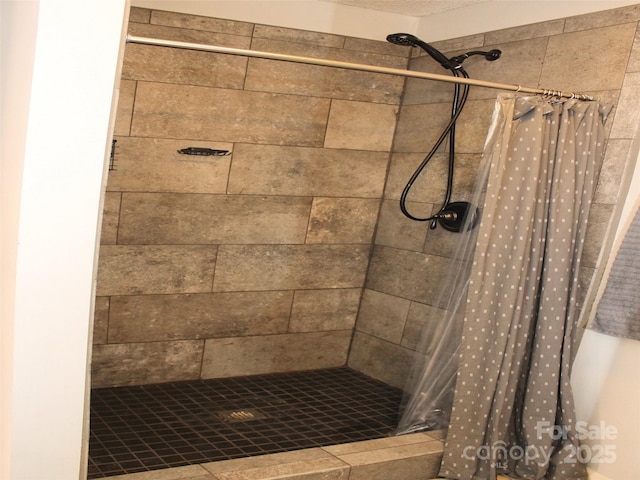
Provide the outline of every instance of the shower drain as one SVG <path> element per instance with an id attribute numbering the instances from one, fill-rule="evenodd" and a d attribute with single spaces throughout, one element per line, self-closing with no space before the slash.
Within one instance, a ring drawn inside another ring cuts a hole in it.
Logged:
<path id="1" fill-rule="evenodd" d="M 238 409 L 234 410 L 229 410 L 221 411 L 217 412 L 218 417 L 224 421 L 231 422 L 241 422 L 262 419 L 267 418 L 267 416 L 255 409 Z"/>

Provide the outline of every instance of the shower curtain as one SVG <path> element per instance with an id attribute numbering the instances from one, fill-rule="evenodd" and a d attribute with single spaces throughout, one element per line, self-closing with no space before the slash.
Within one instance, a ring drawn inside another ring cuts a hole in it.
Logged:
<path id="1" fill-rule="evenodd" d="M 480 186 L 482 217 L 476 236 L 468 280 L 463 280 L 466 300 L 458 347 L 455 352 L 456 374 L 444 455 L 440 475 L 447 478 L 470 480 L 495 480 L 500 472 L 516 478 L 553 480 L 586 478 L 585 466 L 580 462 L 580 447 L 576 429 L 571 388 L 569 381 L 576 344 L 575 331 L 580 309 L 579 271 L 587 220 L 603 152 L 604 124 L 609 108 L 598 103 L 572 99 L 564 101 L 504 94 L 498 98 L 484 156 L 487 183 Z M 435 394 L 425 391 L 415 391 L 411 397 L 424 399 Z"/>

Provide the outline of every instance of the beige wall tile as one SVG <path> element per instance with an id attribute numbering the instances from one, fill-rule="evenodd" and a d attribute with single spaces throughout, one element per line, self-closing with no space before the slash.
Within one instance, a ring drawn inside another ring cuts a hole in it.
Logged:
<path id="1" fill-rule="evenodd" d="M 130 129 L 137 82 L 129 80 L 120 80 L 119 93 L 114 133 L 116 135 L 129 135 Z"/>
<path id="2" fill-rule="evenodd" d="M 308 146 L 321 146 L 324 139 L 325 128 L 329 107 L 329 99 L 314 98 L 193 86 L 138 82 L 135 108 L 131 132 L 133 136 L 238 142 L 263 143 Z"/>
<path id="3" fill-rule="evenodd" d="M 640 5 L 634 5 L 610 10 L 599 11 L 591 14 L 587 14 L 568 18 L 566 20 L 565 32 L 569 32 L 581 30 L 589 30 L 599 27 L 623 24 L 630 22 L 637 22 L 640 18 Z"/>
<path id="4" fill-rule="evenodd" d="M 640 71 L 633 73 L 629 73 L 625 76 L 618 104 L 615 113 L 610 138 L 615 139 L 634 139 L 638 123 L 640 119 L 640 113 L 637 107 L 637 99 L 640 98 Z"/>
<path id="5" fill-rule="evenodd" d="M 348 366 L 371 377 L 398 388 L 404 388 L 412 362 L 412 352 L 400 346 L 361 332 L 355 331 L 348 361 Z"/>
<path id="6" fill-rule="evenodd" d="M 144 8 L 134 7 L 130 7 L 129 22 L 146 23 L 150 23 L 151 14 L 151 10 Z"/>
<path id="7" fill-rule="evenodd" d="M 440 288 L 447 272 L 455 270 L 456 266 L 453 260 L 443 257 L 380 246 L 376 246 L 371 260 L 366 284 L 367 288 L 414 301 L 436 305 L 440 295 Z"/>
<path id="8" fill-rule="evenodd" d="M 218 378 L 258 374 L 326 368 L 342 366 L 346 363 L 351 337 L 351 330 L 318 332 L 211 339 L 206 340 L 202 369 L 202 378 Z"/>
<path id="9" fill-rule="evenodd" d="M 168 245 L 187 244 L 199 245 L 206 244 L 287 244 L 304 243 L 311 205 L 311 197 L 276 197 L 176 194 L 124 193 L 120 221 L 119 244 L 164 244 Z"/>
<path id="10" fill-rule="evenodd" d="M 154 138 L 126 137 L 117 137 L 116 154 L 116 170 L 109 172 L 107 189 L 115 191 L 205 193 L 225 193 L 231 159 L 231 156 L 200 156 L 179 154 L 177 150 L 189 147 L 208 148 L 232 151 L 234 146 L 230 143 L 208 142 L 201 142 L 189 140 L 173 140 Z"/>
<path id="11" fill-rule="evenodd" d="M 209 292 L 211 288 L 217 246 L 141 246 L 103 245 L 100 250 L 97 284 L 97 296 L 117 295 Z"/>
<path id="12" fill-rule="evenodd" d="M 607 142 L 605 154 L 601 170 L 599 175 L 598 182 L 594 198 L 594 202 L 598 203 L 615 204 L 618 198 L 622 181 L 622 177 L 631 149 L 631 144 L 632 140 L 626 139 L 612 139 Z"/>
<path id="13" fill-rule="evenodd" d="M 336 68 L 253 58 L 249 60 L 245 89 L 249 90 L 334 98 L 346 100 L 392 104 L 399 104 L 402 91 L 403 81 L 402 77 Z M 262 50 L 273 51 L 267 47 Z"/>
<path id="14" fill-rule="evenodd" d="M 111 296 L 111 311 L 109 325 L 109 343 L 116 343 L 156 341 L 273 334 L 286 332 L 294 292 L 232 292 L 228 293 L 158 295 Z"/>
<path id="15" fill-rule="evenodd" d="M 436 307 L 412 301 L 409 310 L 406 324 L 401 343 L 405 347 L 415 350 L 422 351 L 423 342 L 431 338 L 439 338 L 442 336 L 437 334 L 437 330 L 445 319 L 446 311 Z"/>
<path id="16" fill-rule="evenodd" d="M 637 28 L 631 52 L 627 66 L 626 72 L 636 72 L 640 71 L 640 28 Z"/>
<path id="17" fill-rule="evenodd" d="M 147 384 L 183 380 L 198 379 L 203 350 L 203 341 L 190 340 L 188 341 L 156 342 L 121 344 L 115 344 L 95 345 L 93 349 L 92 372 L 92 384 L 94 388 L 110 386 Z"/>
<path id="18" fill-rule="evenodd" d="M 429 228 L 429 222 L 420 222 L 412 220 L 405 216 L 400 209 L 399 201 L 395 200 L 385 200 L 382 204 L 377 227 L 375 240 L 375 244 L 415 251 L 420 251 L 425 241 L 425 237 Z M 428 204 L 412 202 L 407 202 L 406 206 L 411 214 L 420 218 L 425 218 L 429 217 L 432 211 L 432 204 Z"/>
<path id="19" fill-rule="evenodd" d="M 564 18 L 543 22 L 530 24 L 516 27 L 503 29 L 485 33 L 485 45 L 492 45 L 523 40 L 535 38 L 546 37 L 563 33 L 565 22 Z"/>
<path id="20" fill-rule="evenodd" d="M 235 148 L 229 181 L 228 193 L 239 194 L 293 195 L 378 198 L 382 195 L 389 155 L 385 152 L 374 152 L 298 147 L 284 147 L 265 145 L 254 145 L 239 143 Z"/>
<path id="21" fill-rule="evenodd" d="M 389 151 L 392 144 L 398 107 L 390 105 L 333 100 L 331 107 L 324 146 L 328 148 L 339 148 L 359 150 Z"/>
<path id="22" fill-rule="evenodd" d="M 372 239 L 377 219 L 380 201 L 375 199 L 339 198 L 315 197 L 313 201 L 307 234 L 306 243 L 357 243 L 370 244 Z"/>
<path id="23" fill-rule="evenodd" d="M 380 449 L 369 452 L 365 452 L 341 455 L 337 457 L 351 466 L 350 480 L 367 480 L 381 478 L 386 480 L 429 479 L 437 476 L 442 458 L 442 443 L 434 440 L 420 443 Z"/>
<path id="24" fill-rule="evenodd" d="M 400 344 L 405 326 L 407 316 L 411 302 L 405 299 L 367 289 L 365 289 L 363 295 L 358 316 L 356 327 L 357 330 L 393 343 Z"/>
<path id="25" fill-rule="evenodd" d="M 214 291 L 238 291 L 292 289 L 356 288 L 363 286 L 367 265 L 369 247 L 362 245 L 224 245 L 219 247 L 214 284 Z"/>
<path id="26" fill-rule="evenodd" d="M 242 89 L 244 82 L 247 63 L 247 57 L 218 54 L 207 52 L 183 49 L 134 44 L 128 44 L 125 51 L 122 76 L 126 79 L 217 87 L 223 88 Z"/>
<path id="27" fill-rule="evenodd" d="M 571 33 L 550 37 L 549 43 L 542 70 L 540 81 L 541 88 L 550 88 L 558 90 L 577 91 L 616 89 L 621 88 L 624 77 L 624 69 L 620 65 L 626 65 L 636 29 L 636 24 L 632 23 Z M 593 48 L 593 43 L 596 38 L 599 45 L 607 45 L 607 54 L 603 55 L 601 51 Z"/>
<path id="28" fill-rule="evenodd" d="M 394 139 L 394 152 L 406 152 L 408 153 L 417 152 L 425 154 L 430 151 L 446 126 L 450 119 L 451 103 L 443 103 L 422 105 L 409 105 L 401 107 L 398 123 Z M 439 151 L 444 152 L 444 144 Z"/>
<path id="29" fill-rule="evenodd" d="M 613 205 L 601 204 L 593 204 L 590 211 L 581 263 L 582 267 L 595 267 L 600 253 L 601 248 L 611 217 L 613 210 Z"/>
<path id="30" fill-rule="evenodd" d="M 121 199 L 121 194 L 118 192 L 106 192 L 105 197 L 103 213 L 101 234 L 100 241 L 101 244 L 117 244 L 117 238 Z"/>
<path id="31" fill-rule="evenodd" d="M 471 100 L 467 102 L 463 111 L 460 115 L 456 131 L 456 154 L 471 153 L 482 153 L 491 122 L 492 116 L 495 104 L 495 98 L 488 100 Z M 467 183 L 473 183 L 469 178 Z M 479 160 L 478 156 L 475 160 Z"/>
<path id="32" fill-rule="evenodd" d="M 256 25 L 253 32 L 254 39 L 266 39 L 286 41 L 290 41 L 300 43 L 318 45 L 327 47 L 342 48 L 344 45 L 345 37 L 331 34 L 289 28 L 276 26 L 260 25 Z"/>
<path id="33" fill-rule="evenodd" d="M 93 344 L 103 344 L 107 342 L 107 335 L 109 323 L 109 315 L 110 297 L 96 297 L 95 302 L 93 329 Z"/>
<path id="34" fill-rule="evenodd" d="M 430 216 L 432 205 L 442 203 L 446 189 L 446 182 L 448 167 L 448 155 L 444 153 L 437 153 L 427 164 L 420 175 L 414 182 L 407 198 L 408 202 L 413 202 L 414 209 L 409 212 L 416 216 Z M 384 198 L 397 200 L 401 198 L 402 193 L 407 183 L 424 159 L 426 153 L 393 153 L 391 160 Z M 419 205 L 423 204 L 421 209 Z"/>
<path id="35" fill-rule="evenodd" d="M 154 10 L 151 17 L 151 24 L 163 25 L 188 29 L 227 33 L 233 33 L 238 35 L 251 36 L 253 29 L 253 24 L 244 22 L 208 17 L 164 11 Z"/>
<path id="36" fill-rule="evenodd" d="M 431 104 L 447 102 L 451 102 L 453 98 L 454 85 L 449 83 L 409 77 L 406 80 L 405 90 L 402 102 L 402 106 L 421 104 Z M 420 71 L 421 72 L 442 75 L 448 75 L 448 72 L 442 68 L 440 64 L 436 62 L 429 56 L 422 56 L 411 59 L 410 66 L 410 70 Z"/>
<path id="37" fill-rule="evenodd" d="M 388 42 L 351 37 L 345 37 L 344 49 L 365 52 L 380 53 L 378 54 L 398 56 L 404 59 L 404 65 L 397 68 L 406 68 L 408 57 L 409 57 L 410 49 L 402 46 L 392 44 Z"/>
<path id="38" fill-rule="evenodd" d="M 201 465 L 207 470 L 214 474 L 218 480 L 274 480 L 278 479 L 305 480 L 319 480 L 348 479 L 349 471 L 347 465 L 328 453 L 318 448 L 311 448 L 302 450 L 209 463 Z"/>
<path id="39" fill-rule="evenodd" d="M 226 47 L 249 49 L 251 44 L 251 37 L 231 32 L 226 33 L 166 26 L 155 24 L 146 24 L 130 23 L 128 27 L 128 31 L 131 35 L 145 37 L 157 38 L 176 41 L 223 46 Z"/>
<path id="40" fill-rule="evenodd" d="M 355 323 L 359 305 L 361 292 L 360 288 L 352 289 L 299 290 L 295 291 L 289 326 L 289 332 L 301 332 L 343 330 L 352 329 Z"/>
<path id="41" fill-rule="evenodd" d="M 485 33 L 477 34 L 434 42 L 433 45 L 439 50 L 443 52 L 448 52 L 463 49 L 465 50 L 476 49 L 485 45 Z M 421 50 L 415 49 L 415 52 L 419 52 L 421 56 L 426 56 L 427 54 Z"/>
<path id="42" fill-rule="evenodd" d="M 368 50 L 358 50 L 332 47 L 296 42 L 277 40 L 258 38 L 254 38 L 252 42 L 252 49 L 276 53 L 333 60 L 352 63 L 404 69 L 407 64 L 407 57 L 399 56 L 392 54 L 378 53 Z M 386 84 L 391 80 L 393 86 L 400 82 L 400 89 L 404 78 L 392 76 L 385 81 L 381 76 L 380 79 Z M 380 42 L 370 41 L 373 43 L 379 43 L 386 49 L 386 45 L 395 46 L 384 42 Z M 335 68 L 331 70 L 337 73 L 342 69 Z M 374 74 L 375 78 L 378 78 L 379 74 Z M 282 62 L 279 63 L 284 66 Z"/>

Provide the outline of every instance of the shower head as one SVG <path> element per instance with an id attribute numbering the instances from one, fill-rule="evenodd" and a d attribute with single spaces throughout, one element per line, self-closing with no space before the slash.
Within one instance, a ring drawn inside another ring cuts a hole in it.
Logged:
<path id="1" fill-rule="evenodd" d="M 456 65 L 451 63 L 445 55 L 432 46 L 416 37 L 413 35 L 405 33 L 396 33 L 387 36 L 386 40 L 391 43 L 398 45 L 406 46 L 419 47 L 427 53 L 444 68 L 449 69 L 455 69 Z"/>

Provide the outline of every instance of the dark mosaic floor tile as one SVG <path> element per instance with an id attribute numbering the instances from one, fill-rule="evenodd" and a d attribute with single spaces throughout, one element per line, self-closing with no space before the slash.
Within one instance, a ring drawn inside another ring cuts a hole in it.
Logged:
<path id="1" fill-rule="evenodd" d="M 129 473 L 336 444 L 385 437 L 395 426 L 402 392 L 347 368 L 221 379 L 191 381 L 139 386 L 93 389 L 91 403 L 91 425 L 88 478 L 93 479 Z"/>

